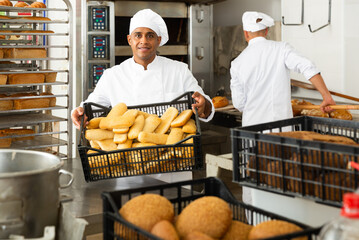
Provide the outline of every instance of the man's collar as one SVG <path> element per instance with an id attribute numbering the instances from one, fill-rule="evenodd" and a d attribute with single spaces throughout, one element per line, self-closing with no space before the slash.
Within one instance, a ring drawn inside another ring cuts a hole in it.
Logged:
<path id="1" fill-rule="evenodd" d="M 248 46 L 249 46 L 258 42 L 265 41 L 266 39 L 266 38 L 259 36 L 261 37 L 256 37 L 250 40 L 248 44 Z"/>
<path id="2" fill-rule="evenodd" d="M 153 66 L 155 66 L 158 61 L 158 59 L 157 55 L 156 55 L 153 61 L 147 65 L 147 70 Z M 135 67 L 139 69 L 144 70 L 144 66 L 135 62 L 134 57 L 132 57 L 132 62 Z"/>

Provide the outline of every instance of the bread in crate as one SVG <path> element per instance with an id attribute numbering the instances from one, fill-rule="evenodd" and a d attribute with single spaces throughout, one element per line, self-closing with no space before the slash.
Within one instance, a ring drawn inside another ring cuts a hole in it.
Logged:
<path id="1" fill-rule="evenodd" d="M 17 59 L 28 58 L 32 59 L 33 58 L 46 58 L 47 56 L 47 52 L 45 48 L 10 48 L 5 51 L 4 52 L 4 58 L 12 58 Z"/>

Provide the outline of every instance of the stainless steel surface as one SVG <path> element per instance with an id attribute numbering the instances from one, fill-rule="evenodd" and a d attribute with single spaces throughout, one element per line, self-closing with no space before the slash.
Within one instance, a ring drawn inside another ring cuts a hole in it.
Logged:
<path id="1" fill-rule="evenodd" d="M 62 202 L 62 211 L 67 218 L 71 217 L 74 221 L 77 218 L 85 219 L 88 223 L 84 233 L 86 235 L 94 234 L 102 232 L 102 218 L 103 208 L 102 204 L 101 193 L 105 191 L 114 191 L 126 189 L 130 189 L 164 184 L 165 183 L 148 175 L 131 177 L 119 178 L 87 183 L 84 179 L 82 167 L 80 158 L 66 160 L 62 168 L 74 174 L 74 181 L 70 187 L 59 191 L 64 199 L 65 198 L 71 199 L 70 201 Z M 67 230 L 65 224 L 60 218 L 60 224 L 62 223 L 61 229 L 65 232 L 72 231 L 70 225 Z"/>
<path id="2" fill-rule="evenodd" d="M 174 2 L 146 1 L 115 1 L 115 16 L 123 16 L 132 17 L 138 10 L 149 8 L 156 12 L 164 18 L 188 18 L 187 8 L 186 4 L 178 1 Z"/>
<path id="3" fill-rule="evenodd" d="M 52 225 L 56 226 L 58 218 L 59 202 L 59 168 L 63 165 L 63 161 L 58 157 L 49 153 L 10 149 L 4 149 L 0 151 L 0 159 L 1 163 L 0 168 L 0 208 L 1 212 L 0 217 L 0 238 L 8 238 L 10 234 L 15 234 L 22 235 L 28 238 L 41 237 L 45 226 Z"/>
<path id="4" fill-rule="evenodd" d="M 47 1 L 47 8 L 17 8 L 5 6 L 0 6 L 0 11 L 14 18 L 0 20 L 3 26 L 2 30 L 52 30 L 56 33 L 37 33 L 33 32 L 27 33 L 22 32 L 16 33 L 4 33 L 5 38 L 0 41 L 3 49 L 16 48 L 45 48 L 47 51 L 47 58 L 42 58 L 0 59 L 0 61 L 10 61 L 15 63 L 7 64 L 1 64 L 2 74 L 12 74 L 34 72 L 44 73 L 57 72 L 57 77 L 56 82 L 50 83 L 46 83 L 3 85 L 0 86 L 0 92 L 9 95 L 6 100 L 45 98 L 47 96 L 11 97 L 10 94 L 15 93 L 33 93 L 52 92 L 57 101 L 57 105 L 53 107 L 0 111 L 0 128 L 9 128 L 13 127 L 24 128 L 31 128 L 36 130 L 34 141 L 29 140 L 13 142 L 11 146 L 21 149 L 39 149 L 48 150 L 47 147 L 52 147 L 52 152 L 60 156 L 72 156 L 72 122 L 69 121 L 72 107 L 72 83 L 73 79 L 72 66 L 72 52 L 73 48 L 72 27 L 72 7 L 69 0 L 60 0 L 58 1 Z M 34 16 L 48 16 L 52 21 L 32 20 L 24 19 L 16 13 L 25 11 Z M 10 36 L 20 36 L 13 39 L 9 39 Z M 52 136 L 38 136 L 43 134 L 47 134 Z"/>

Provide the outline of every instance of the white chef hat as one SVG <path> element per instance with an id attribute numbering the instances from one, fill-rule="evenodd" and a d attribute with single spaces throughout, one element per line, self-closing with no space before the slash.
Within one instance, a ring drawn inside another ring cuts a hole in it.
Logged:
<path id="1" fill-rule="evenodd" d="M 161 39 L 160 46 L 164 45 L 168 40 L 169 38 L 166 24 L 161 16 L 150 9 L 144 9 L 139 11 L 131 18 L 129 32 L 130 35 L 136 28 L 140 27 L 144 27 L 152 29 L 158 36 L 161 36 Z"/>
<path id="2" fill-rule="evenodd" d="M 248 11 L 244 13 L 242 17 L 243 26 L 243 30 L 252 32 L 256 32 L 265 29 L 274 25 L 274 20 L 269 16 L 263 13 L 259 12 L 252 11 Z M 257 22 L 257 19 L 261 19 L 261 21 Z"/>

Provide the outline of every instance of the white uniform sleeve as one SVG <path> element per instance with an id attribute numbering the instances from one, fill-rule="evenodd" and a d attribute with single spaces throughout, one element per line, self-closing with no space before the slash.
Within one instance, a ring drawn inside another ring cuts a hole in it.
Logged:
<path id="1" fill-rule="evenodd" d="M 83 107 L 84 102 L 92 102 L 99 104 L 103 106 L 107 107 L 111 106 L 111 102 L 106 93 L 108 90 L 111 84 L 109 84 L 110 80 L 110 74 L 108 70 L 105 70 L 103 74 L 99 80 L 93 92 L 89 95 L 87 99 L 83 102 L 81 102 L 80 106 Z"/>
<path id="2" fill-rule="evenodd" d="M 245 85 L 243 81 L 243 80 L 237 70 L 235 64 L 232 63 L 230 70 L 231 77 L 230 84 L 231 93 L 232 101 L 233 106 L 240 111 L 243 111 L 246 101 L 245 88 L 244 90 Z"/>
<path id="3" fill-rule="evenodd" d="M 190 70 L 189 70 L 187 66 L 186 65 L 184 72 L 184 77 L 183 75 L 184 83 L 184 88 L 186 92 L 189 91 L 198 92 L 206 98 L 211 104 L 211 111 L 210 115 L 206 118 L 199 118 L 200 120 L 204 122 L 208 122 L 213 118 L 215 111 L 212 101 L 210 97 L 204 93 L 203 89 L 199 86 L 197 81 L 194 77 Z"/>
<path id="4" fill-rule="evenodd" d="M 285 63 L 288 69 L 294 70 L 295 71 L 304 75 L 304 77 L 308 80 L 314 76 L 315 75 L 319 73 L 319 71 L 311 61 L 304 57 L 298 54 L 294 49 L 294 48 L 287 43 L 285 43 Z"/>

